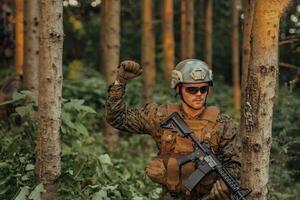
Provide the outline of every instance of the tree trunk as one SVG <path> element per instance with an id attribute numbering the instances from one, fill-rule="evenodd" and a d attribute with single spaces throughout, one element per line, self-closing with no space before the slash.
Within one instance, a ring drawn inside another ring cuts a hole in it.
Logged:
<path id="1" fill-rule="evenodd" d="M 42 195 L 42 199 L 47 200 L 51 200 L 55 199 L 55 193 L 57 189 L 56 180 L 59 176 L 61 172 L 61 163 L 60 152 L 61 154 L 60 137 L 61 113 L 62 83 L 63 79 L 62 74 L 62 61 L 63 39 L 64 35 L 63 30 L 63 8 L 62 1 L 58 0 L 49 1 L 47 0 L 40 0 L 40 13 L 44 13 L 40 17 L 40 42 L 39 40 L 40 57 L 39 64 L 44 67 L 39 69 L 39 81 L 38 112 L 38 132 L 36 144 L 36 162 L 35 171 L 40 181 L 44 183 L 45 192 Z"/>
<path id="2" fill-rule="evenodd" d="M 239 0 L 233 0 L 232 3 L 232 67 L 233 87 L 233 105 L 235 109 L 240 109 L 240 102 L 241 96 L 240 98 L 241 93 L 240 88 L 240 70 L 239 51 L 239 25 L 238 8 L 237 10 Z"/>
<path id="3" fill-rule="evenodd" d="M 144 102 L 146 102 L 150 101 L 153 93 L 153 89 L 155 84 L 156 78 L 155 52 L 155 40 L 153 30 L 152 8 L 152 5 L 153 1 L 151 0 L 143 0 L 142 3 L 142 39 L 141 43 L 142 49 L 141 63 L 144 68 L 143 77 L 143 96 Z"/>
<path id="4" fill-rule="evenodd" d="M 16 12 L 15 14 L 16 18 L 16 58 L 15 56 L 16 64 L 16 75 L 18 76 L 22 75 L 23 71 L 24 57 L 24 0 L 15 0 L 15 4 Z"/>
<path id="5" fill-rule="evenodd" d="M 101 17 L 101 30 L 100 34 L 101 40 L 101 61 L 102 65 L 100 69 L 103 71 L 108 85 L 113 83 L 115 79 L 116 75 L 116 70 L 118 65 L 120 61 L 120 14 L 121 0 L 105 0 L 102 2 Z M 105 121 L 104 132 L 106 144 L 113 149 L 117 143 L 118 137 L 117 130 L 112 127 Z"/>
<path id="6" fill-rule="evenodd" d="M 204 55 L 204 59 L 210 68 L 212 68 L 212 0 L 205 0 L 205 6 L 204 10 L 205 16 L 204 15 L 205 23 L 205 30 Z"/>
<path id="7" fill-rule="evenodd" d="M 245 104 L 242 112 L 241 125 L 243 146 L 242 153 L 242 185 L 253 190 L 248 199 L 263 200 L 267 199 L 267 188 L 269 168 L 270 152 L 272 137 L 271 131 L 272 129 L 272 122 L 273 106 L 275 98 L 275 94 L 276 80 L 278 72 L 278 42 L 279 22 L 281 14 L 290 1 L 288 0 L 258 0 L 254 2 L 253 21 L 250 30 L 250 55 L 245 92 Z"/>
<path id="8" fill-rule="evenodd" d="M 24 88 L 30 90 L 36 98 L 38 95 L 38 79 L 39 57 L 39 0 L 31 0 L 29 1 L 25 1 L 25 36 L 24 45 L 25 49 L 24 64 L 24 76 L 23 74 L 24 82 Z"/>
<path id="9" fill-rule="evenodd" d="M 183 59 L 194 58 L 194 31 L 194 1 L 192 0 L 181 0 L 181 58 Z"/>
<path id="10" fill-rule="evenodd" d="M 173 0 L 164 0 L 163 3 L 163 41 L 164 61 L 165 70 L 164 73 L 164 81 L 169 82 L 171 78 L 171 73 L 174 67 L 174 47 L 175 49 L 173 26 L 173 14 L 174 16 L 173 7 Z"/>
<path id="11" fill-rule="evenodd" d="M 105 0 L 102 2 L 101 19 L 101 54 L 102 66 L 105 76 L 107 83 L 110 84 L 114 82 L 116 75 L 116 69 L 119 63 L 120 55 L 120 7 L 121 5 L 120 0 Z"/>

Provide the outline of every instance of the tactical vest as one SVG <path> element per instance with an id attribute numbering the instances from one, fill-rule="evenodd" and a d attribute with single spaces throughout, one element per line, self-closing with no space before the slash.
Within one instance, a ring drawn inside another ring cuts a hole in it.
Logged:
<path id="1" fill-rule="evenodd" d="M 162 132 L 159 145 L 160 150 L 156 159 L 149 163 L 146 169 L 146 173 L 153 181 L 161 184 L 170 191 L 185 193 L 186 191 L 183 184 L 184 182 L 191 174 L 195 170 L 195 166 L 193 162 L 190 162 L 180 167 L 178 166 L 176 157 L 189 154 L 193 152 L 193 143 L 191 139 L 180 136 L 179 134 L 166 129 Z M 206 108 L 201 116 L 201 119 L 193 120 L 184 120 L 194 132 L 201 142 L 205 140 L 209 141 L 214 151 L 218 153 L 219 145 L 218 137 L 215 131 L 216 121 L 219 111 L 218 107 L 211 106 Z M 216 176 L 212 174 L 205 177 L 193 191 L 198 193 L 207 194 L 216 180 Z M 180 112 L 179 105 L 169 105 L 167 111 L 167 116 L 174 112 Z"/>

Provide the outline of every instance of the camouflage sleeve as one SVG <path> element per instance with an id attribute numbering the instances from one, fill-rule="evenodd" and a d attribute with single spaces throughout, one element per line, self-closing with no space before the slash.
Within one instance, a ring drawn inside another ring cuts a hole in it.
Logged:
<path id="1" fill-rule="evenodd" d="M 129 132 L 134 133 L 153 134 L 157 124 L 155 120 L 155 114 L 158 106 L 153 103 L 147 104 L 139 108 L 135 108 L 129 109 L 126 104 L 124 100 L 125 86 L 121 85 L 110 85 L 108 89 L 107 97 L 106 102 L 106 118 L 107 122 L 115 128 L 120 130 Z"/>
<path id="2" fill-rule="evenodd" d="M 239 134 L 239 129 L 238 124 L 231 119 L 228 115 L 223 114 L 219 114 L 217 121 L 218 122 L 217 129 L 217 133 L 219 137 L 219 141 L 220 147 L 219 157 L 222 161 L 228 171 L 238 179 L 240 178 L 240 162 L 241 142 Z"/>

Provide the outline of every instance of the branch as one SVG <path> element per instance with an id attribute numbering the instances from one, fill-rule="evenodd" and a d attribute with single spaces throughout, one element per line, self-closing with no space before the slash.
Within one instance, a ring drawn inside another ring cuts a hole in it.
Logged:
<path id="1" fill-rule="evenodd" d="M 300 41 L 300 37 L 291 37 L 293 38 L 288 38 L 284 40 L 279 41 L 279 45 L 284 45 L 285 44 L 292 43 Z"/>
<path id="2" fill-rule="evenodd" d="M 300 68 L 300 66 L 296 66 L 288 63 L 279 62 L 279 66 L 287 68 L 299 70 Z"/>

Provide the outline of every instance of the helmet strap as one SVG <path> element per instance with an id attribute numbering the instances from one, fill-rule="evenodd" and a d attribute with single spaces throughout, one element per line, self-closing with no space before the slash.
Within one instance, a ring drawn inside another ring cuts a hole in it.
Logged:
<path id="1" fill-rule="evenodd" d="M 175 88 L 175 97 L 179 96 L 177 95 L 181 96 L 181 91 L 182 85 L 180 82 Z"/>
<path id="2" fill-rule="evenodd" d="M 204 107 L 207 107 L 207 98 L 209 94 L 209 90 L 208 88 L 207 94 L 205 98 Z"/>

